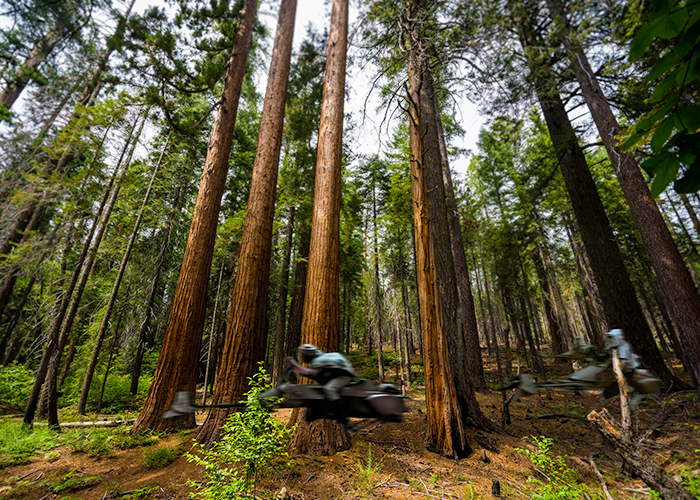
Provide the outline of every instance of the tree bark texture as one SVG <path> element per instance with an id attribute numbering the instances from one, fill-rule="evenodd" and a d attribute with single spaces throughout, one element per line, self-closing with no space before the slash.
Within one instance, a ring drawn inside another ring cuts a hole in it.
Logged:
<path id="1" fill-rule="evenodd" d="M 426 435 L 426 447 L 432 451 L 448 457 L 459 458 L 469 454 L 471 449 L 466 436 L 461 408 L 458 401 L 450 358 L 450 350 L 443 326 L 442 307 L 438 294 L 432 220 L 427 193 L 426 167 L 424 157 L 422 109 L 420 105 L 420 89 L 423 83 L 423 64 L 421 60 L 425 55 L 421 53 L 419 48 L 412 44 L 409 48 L 408 68 L 409 90 L 409 136 L 411 151 L 412 198 L 414 217 L 416 272 L 422 335 L 428 429 Z M 406 6 L 406 18 L 412 25 L 411 36 L 418 36 L 418 16 L 421 12 L 416 2 L 407 1 Z"/>
<path id="2" fill-rule="evenodd" d="M 266 319 L 273 221 L 274 217 L 279 158 L 280 154 L 297 0 L 282 0 L 279 12 L 277 29 L 261 122 L 238 264 L 223 348 L 217 372 L 213 404 L 238 403 L 248 388 L 248 378 L 253 376 L 265 354 Z M 224 410 L 214 410 L 209 412 L 205 421 L 197 436 L 197 441 L 209 447 L 219 436 L 221 427 L 231 412 Z"/>
<path id="3" fill-rule="evenodd" d="M 465 249 L 461 231 L 460 217 L 456 201 L 450 168 L 443 128 L 436 95 L 433 95 L 434 105 L 437 112 L 436 122 L 437 126 L 439 151 L 441 160 L 441 167 L 444 186 L 447 220 L 449 228 L 450 240 L 461 313 L 461 333 L 463 338 L 468 374 L 472 381 L 475 390 L 482 392 L 487 391 L 485 379 L 474 300 Z"/>
<path id="4" fill-rule="evenodd" d="M 314 344 L 323 351 L 331 352 L 339 350 L 339 259 L 342 146 L 348 26 L 348 0 L 333 0 L 324 82 L 318 144 L 308 271 L 302 329 L 302 342 Z M 310 423 L 299 422 L 293 444 L 298 453 L 328 455 L 349 447 L 350 441 L 339 425 L 329 420 L 321 420 Z"/>
<path id="5" fill-rule="evenodd" d="M 245 68 L 252 36 L 252 29 L 258 0 L 246 0 L 223 86 L 222 101 L 214 123 L 186 246 L 167 325 L 162 348 L 149 392 L 132 431 L 137 433 L 149 430 L 173 430 L 195 426 L 194 414 L 165 420 L 161 418 L 162 413 L 169 407 L 178 391 L 194 391 L 196 387 L 197 367 L 205 317 L 205 307 L 219 211 L 228 169 L 228 163 Z"/>
<path id="6" fill-rule="evenodd" d="M 513 10 L 530 71 L 566 186 L 601 297 L 603 308 L 609 327 L 622 329 L 646 368 L 659 376 L 667 387 L 677 388 L 686 386 L 668 370 L 655 343 L 638 301 L 595 184 L 558 91 L 551 89 L 554 85 L 549 67 L 538 59 L 539 42 L 527 16 L 526 10 L 520 2 Z"/>
<path id="7" fill-rule="evenodd" d="M 692 369 L 690 373 L 691 379 L 700 395 L 700 336 L 697 331 L 700 320 L 700 296 L 668 229 L 657 207 L 636 161 L 632 155 L 621 151 L 617 138 L 620 132 L 620 127 L 581 46 L 575 40 L 560 0 L 547 0 L 553 17 L 563 26 L 563 43 L 570 57 L 573 68 L 585 99 L 616 173 L 624 194 L 642 238 L 677 327 Z"/>

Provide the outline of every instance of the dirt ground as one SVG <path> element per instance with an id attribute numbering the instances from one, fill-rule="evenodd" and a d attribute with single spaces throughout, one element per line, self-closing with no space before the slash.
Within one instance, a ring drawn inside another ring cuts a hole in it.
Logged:
<path id="1" fill-rule="evenodd" d="M 617 402 L 602 404 L 594 393 L 578 394 L 553 390 L 549 400 L 545 394 L 515 401 L 511 405 L 512 423 L 503 434 L 469 431 L 474 452 L 467 458 L 458 461 L 443 458 L 424 450 L 426 420 L 422 387 L 411 390 L 405 422 L 398 424 L 372 424 L 353 435 L 351 448 L 329 457 L 295 456 L 291 467 L 263 480 L 261 489 L 271 493 L 286 489 L 290 498 L 299 500 L 384 498 L 395 499 L 441 498 L 450 499 L 491 499 L 493 480 L 500 481 L 502 498 L 515 499 L 537 498 L 538 485 L 531 480 L 545 481 L 544 473 L 534 467 L 529 457 L 516 448 L 535 450 L 530 436 L 545 436 L 554 439 L 552 454 L 564 457 L 567 465 L 578 473 L 578 482 L 588 484 L 587 499 L 604 498 L 599 479 L 589 461 L 593 456 L 614 499 L 643 499 L 653 497 L 642 481 L 629 477 L 620 460 L 584 416 L 591 411 L 606 407 L 613 416 L 620 416 Z M 174 462 L 162 468 L 148 469 L 144 460 L 145 446 L 113 451 L 112 456 L 94 458 L 62 446 L 30 459 L 27 463 L 0 469 L 0 498 L 36 500 L 65 499 L 104 500 L 108 498 L 143 498 L 174 499 L 187 498 L 191 490 L 185 483 L 202 478 L 202 470 L 181 454 Z M 638 435 L 653 430 L 645 450 L 668 472 L 700 475 L 700 405 L 695 393 L 686 392 L 646 399 L 633 417 Z M 477 395 L 483 411 L 495 421 L 501 422 L 501 392 Z M 192 432 L 162 436 L 154 446 L 172 447 L 184 452 L 192 448 Z M 48 485 L 64 477 L 89 478 L 57 494 L 51 492 Z M 288 409 L 278 413 L 280 419 L 288 418 Z M 558 370 L 566 374 L 567 366 L 558 366 Z"/>

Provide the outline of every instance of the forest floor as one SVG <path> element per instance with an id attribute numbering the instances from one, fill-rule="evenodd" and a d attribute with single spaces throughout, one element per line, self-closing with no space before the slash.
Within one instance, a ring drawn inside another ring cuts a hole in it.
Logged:
<path id="1" fill-rule="evenodd" d="M 591 411 L 605 407 L 615 416 L 620 416 L 617 402 L 602 404 L 595 393 L 577 394 L 554 390 L 549 400 L 544 394 L 511 402 L 511 424 L 503 434 L 469 431 L 474 453 L 462 460 L 445 459 L 424 449 L 426 423 L 424 395 L 420 386 L 411 391 L 405 423 L 373 425 L 353 435 L 351 448 L 329 457 L 294 456 L 290 467 L 262 479 L 260 489 L 274 494 L 285 488 L 291 500 L 380 498 L 403 499 L 491 499 L 493 480 L 500 481 L 502 498 L 555 500 L 606 499 L 591 460 L 595 461 L 614 500 L 659 498 L 638 479 L 631 478 L 618 457 L 585 417 Z M 202 467 L 188 461 L 184 453 L 193 449 L 193 431 L 133 438 L 128 433 L 128 426 L 113 428 L 81 428 L 64 431 L 59 437 L 48 438 L 40 453 L 13 459 L 0 455 L 0 499 L 54 500 L 105 500 L 109 498 L 186 499 L 192 490 L 186 482 L 202 480 Z M 633 416 L 638 437 L 651 430 L 645 449 L 655 461 L 700 497 L 700 404 L 695 393 L 685 392 L 646 399 Z M 502 394 L 494 391 L 477 396 L 484 412 L 495 421 L 501 423 Z M 552 376 L 566 377 L 569 365 L 551 362 Z M 114 415 L 90 415 L 89 420 L 110 420 Z M 18 418 L 6 416 L 1 425 L 10 426 Z M 495 373 L 487 371 L 487 379 L 495 386 Z M 539 437 L 552 439 L 551 450 Z M 288 418 L 289 410 L 278 412 L 280 419 Z M 70 420 L 71 415 L 65 414 L 62 421 Z"/>

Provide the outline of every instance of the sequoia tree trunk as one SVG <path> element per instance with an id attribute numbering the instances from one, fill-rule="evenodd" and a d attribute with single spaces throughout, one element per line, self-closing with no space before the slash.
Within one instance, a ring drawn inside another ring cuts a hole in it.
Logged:
<path id="1" fill-rule="evenodd" d="M 230 57 L 222 92 L 221 104 L 214 123 L 186 246 L 167 325 L 162 348 L 149 392 L 132 431 L 136 433 L 148 430 L 173 430 L 195 426 L 194 414 L 164 420 L 160 417 L 170 405 L 177 391 L 194 391 L 196 387 L 197 367 L 205 317 L 205 307 L 219 211 L 225 183 L 240 94 L 251 40 L 257 0 L 246 0 L 243 9 L 234 47 Z"/>
<path id="2" fill-rule="evenodd" d="M 212 404 L 236 403 L 242 400 L 248 388 L 248 381 L 258 369 L 258 363 L 264 359 L 265 350 L 266 320 L 271 250 L 279 159 L 280 154 L 297 0 L 282 0 L 279 12 L 277 30 L 261 119 L 257 150 L 254 163 L 238 264 L 224 342 L 216 377 L 217 381 Z M 205 421 L 197 436 L 198 441 L 208 447 L 218 438 L 222 427 L 231 411 L 223 410 L 214 410 L 209 412 Z"/>
<path id="3" fill-rule="evenodd" d="M 348 0 L 333 0 L 325 72 L 319 133 L 307 283 L 302 332 L 302 342 L 314 344 L 323 351 L 331 352 L 339 350 L 339 264 L 342 151 L 349 4 Z M 301 412 L 297 412 L 297 430 L 292 442 L 297 453 L 327 455 L 349 447 L 351 440 L 338 424 L 326 419 L 309 423 L 301 422 Z"/>

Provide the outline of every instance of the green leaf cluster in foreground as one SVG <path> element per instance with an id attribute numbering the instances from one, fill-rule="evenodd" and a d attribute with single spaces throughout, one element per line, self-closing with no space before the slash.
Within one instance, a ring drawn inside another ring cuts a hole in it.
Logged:
<path id="1" fill-rule="evenodd" d="M 656 82 L 649 104 L 658 106 L 653 112 L 638 122 L 631 137 L 621 146 L 627 151 L 649 135 L 652 154 L 641 167 L 654 179 L 651 189 L 653 197 L 657 197 L 673 181 L 676 192 L 685 193 L 697 191 L 700 186 L 700 105 L 693 104 L 686 97 L 688 86 L 700 78 L 700 0 L 652 0 L 653 11 L 644 26 L 639 30 L 630 47 L 629 61 L 634 62 L 650 51 L 656 40 L 669 40 L 663 56 L 658 59 L 646 77 L 647 82 Z M 676 181 L 680 171 L 682 176 Z"/>

